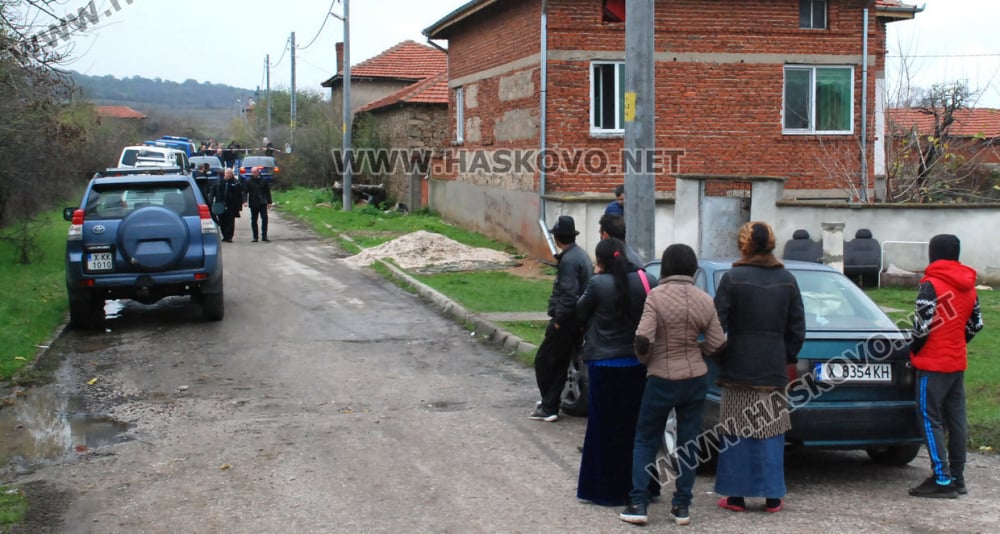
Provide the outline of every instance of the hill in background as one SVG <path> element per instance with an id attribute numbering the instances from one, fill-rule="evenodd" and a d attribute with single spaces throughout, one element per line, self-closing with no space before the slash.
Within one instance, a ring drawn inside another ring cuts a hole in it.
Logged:
<path id="1" fill-rule="evenodd" d="M 137 76 L 129 78 L 117 78 L 113 76 L 91 76 L 71 71 L 70 75 L 79 90 L 81 98 L 99 105 L 126 105 L 146 114 L 153 113 L 169 114 L 178 117 L 190 117 L 197 120 L 202 127 L 213 130 L 223 130 L 232 119 L 239 117 L 240 109 L 247 106 L 250 99 L 255 97 L 254 90 L 207 82 L 201 82 L 191 79 L 179 83 L 160 79 L 150 79 Z"/>

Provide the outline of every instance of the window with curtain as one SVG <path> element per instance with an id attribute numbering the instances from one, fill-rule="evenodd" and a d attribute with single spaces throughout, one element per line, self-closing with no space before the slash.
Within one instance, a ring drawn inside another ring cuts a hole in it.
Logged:
<path id="1" fill-rule="evenodd" d="M 591 133 L 613 133 L 624 132 L 624 62 L 593 62 L 591 72 Z"/>
<path id="2" fill-rule="evenodd" d="M 799 0 L 800 22 L 800 28 L 807 29 L 827 29 L 827 0 Z"/>
<path id="3" fill-rule="evenodd" d="M 853 67 L 790 66 L 785 68 L 783 132 L 788 133 L 804 133 L 849 134 L 853 133 Z"/>

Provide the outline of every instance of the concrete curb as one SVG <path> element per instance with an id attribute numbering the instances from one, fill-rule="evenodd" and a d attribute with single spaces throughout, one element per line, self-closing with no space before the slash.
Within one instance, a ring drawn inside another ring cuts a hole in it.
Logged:
<path id="1" fill-rule="evenodd" d="M 532 353 L 537 351 L 538 346 L 527 342 L 511 333 L 504 330 L 499 326 L 478 314 L 470 312 L 454 301 L 443 294 L 425 285 L 394 265 L 379 259 L 375 259 L 379 264 L 387 268 L 394 278 L 413 287 L 418 294 L 440 310 L 444 315 L 455 320 L 464 325 L 471 325 L 476 333 L 482 334 L 505 349 L 517 353 Z"/>

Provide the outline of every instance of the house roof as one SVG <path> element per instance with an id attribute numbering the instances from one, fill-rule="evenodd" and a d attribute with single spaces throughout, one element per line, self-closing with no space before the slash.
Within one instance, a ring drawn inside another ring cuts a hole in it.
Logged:
<path id="1" fill-rule="evenodd" d="M 421 32 L 430 39 L 447 39 L 449 29 L 456 24 L 486 8 L 493 4 L 497 4 L 499 0 L 471 0 L 456 9 L 425 29 Z M 912 19 L 916 13 L 922 12 L 924 8 L 906 4 L 901 0 L 875 0 L 875 7 L 879 16 L 898 19 Z"/>
<path id="2" fill-rule="evenodd" d="M 399 43 L 379 54 L 371 58 L 351 67 L 351 78 L 376 78 L 407 81 L 418 81 L 447 71 L 447 55 L 439 49 L 410 40 Z M 331 87 L 341 82 L 343 78 L 343 70 L 321 84 L 324 87 Z"/>
<path id="3" fill-rule="evenodd" d="M 386 108 L 398 104 L 442 104 L 447 105 L 449 100 L 447 72 L 445 71 L 409 86 L 388 96 L 370 103 L 360 108 L 358 113 Z"/>
<path id="4" fill-rule="evenodd" d="M 988 108 L 961 109 L 954 113 L 954 122 L 950 128 L 949 134 L 954 137 L 983 137 L 987 139 L 993 139 L 1000 138 L 1000 109 Z M 890 108 L 887 113 L 893 131 L 898 132 L 914 130 L 921 135 L 929 135 L 933 133 L 934 125 L 934 116 L 921 108 Z"/>
<path id="5" fill-rule="evenodd" d="M 127 106 L 96 106 L 96 111 L 99 117 L 126 119 L 147 119 L 146 115 Z"/>

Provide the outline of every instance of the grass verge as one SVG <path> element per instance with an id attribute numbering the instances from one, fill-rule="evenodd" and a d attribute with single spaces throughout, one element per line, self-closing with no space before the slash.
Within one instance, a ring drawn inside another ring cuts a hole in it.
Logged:
<path id="1" fill-rule="evenodd" d="M 0 485 L 0 531 L 7 532 L 9 527 L 22 522 L 29 508 L 26 497 L 20 489 L 13 487 Z"/>
<path id="2" fill-rule="evenodd" d="M 64 258 L 67 223 L 62 219 L 61 211 L 55 211 L 38 218 L 35 223 L 38 237 L 39 252 L 32 264 L 16 264 L 14 250 L 9 242 L 0 241 L 0 278 L 3 282 L 4 295 L 0 302 L 0 324 L 4 325 L 0 334 L 0 379 L 7 380 L 35 358 L 41 345 L 50 340 L 55 330 L 64 320 L 68 304 L 66 294 L 64 270 Z"/>

